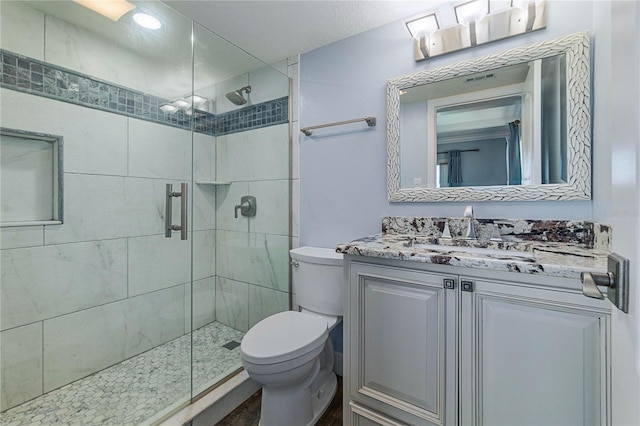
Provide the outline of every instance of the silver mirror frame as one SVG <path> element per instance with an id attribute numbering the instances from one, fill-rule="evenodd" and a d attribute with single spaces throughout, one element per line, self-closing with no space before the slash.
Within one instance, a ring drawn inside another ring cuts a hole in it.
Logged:
<path id="1" fill-rule="evenodd" d="M 487 56 L 388 80 L 387 87 L 387 189 L 389 202 L 446 202 L 469 201 L 523 201 L 546 200 L 591 200 L 591 161 L 590 38 L 586 31 L 552 40 L 513 49 Z M 452 78 L 487 71 L 508 65 L 559 55 L 566 54 L 567 107 L 567 166 L 568 184 L 544 184 L 513 186 L 490 186 L 443 188 L 400 188 L 400 96 L 401 90 Z"/>

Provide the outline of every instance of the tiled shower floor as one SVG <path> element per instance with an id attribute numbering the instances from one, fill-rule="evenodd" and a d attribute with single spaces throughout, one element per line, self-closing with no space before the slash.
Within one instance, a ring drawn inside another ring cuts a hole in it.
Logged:
<path id="1" fill-rule="evenodd" d="M 33 425 L 68 425 L 72 426 L 111 425 L 138 425 L 151 424 L 190 399 L 191 335 L 185 335 L 78 381 L 72 383 L 0 414 L 0 423 L 4 426 Z M 219 323 L 214 322 L 193 332 L 193 382 L 194 396 L 241 366 L 238 346 L 234 344 L 224 346 L 230 342 L 240 342 L 244 333 Z"/>

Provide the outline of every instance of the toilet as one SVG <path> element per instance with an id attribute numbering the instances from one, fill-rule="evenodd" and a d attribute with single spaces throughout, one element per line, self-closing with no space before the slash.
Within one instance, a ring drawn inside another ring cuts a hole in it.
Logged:
<path id="1" fill-rule="evenodd" d="M 262 386 L 262 396 L 260 426 L 296 426 L 313 425 L 325 411 L 336 392 L 337 380 L 333 371 L 334 361 L 333 346 L 328 334 L 342 319 L 343 292 L 346 288 L 343 272 L 343 256 L 331 249 L 311 247 L 301 247 L 290 251 L 293 272 L 292 279 L 300 312 L 288 311 L 275 314 L 264 319 L 252 327 L 243 337 L 240 348 L 242 363 L 249 376 Z"/>

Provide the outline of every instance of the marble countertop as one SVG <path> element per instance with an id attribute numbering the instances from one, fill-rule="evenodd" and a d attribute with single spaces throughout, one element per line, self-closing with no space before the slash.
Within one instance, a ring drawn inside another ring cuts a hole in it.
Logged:
<path id="1" fill-rule="evenodd" d="M 488 270 L 544 275 L 574 279 L 580 279 L 580 272 L 607 272 L 607 246 L 597 247 L 574 242 L 561 242 L 517 239 L 513 241 L 492 241 L 488 239 L 468 240 L 459 237 L 444 238 L 436 232 L 406 232 L 398 233 L 391 230 L 338 245 L 336 251 L 344 254 L 445 265 Z"/>

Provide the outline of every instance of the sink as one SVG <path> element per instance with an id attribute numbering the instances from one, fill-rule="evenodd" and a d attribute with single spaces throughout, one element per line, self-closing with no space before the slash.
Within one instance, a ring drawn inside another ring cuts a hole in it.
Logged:
<path id="1" fill-rule="evenodd" d="M 486 248 L 476 247 L 450 246 L 431 244 L 414 244 L 412 248 L 443 252 L 458 252 L 462 253 L 482 255 L 525 258 L 530 258 L 534 257 L 533 253 L 510 250 L 503 250 Z"/>

